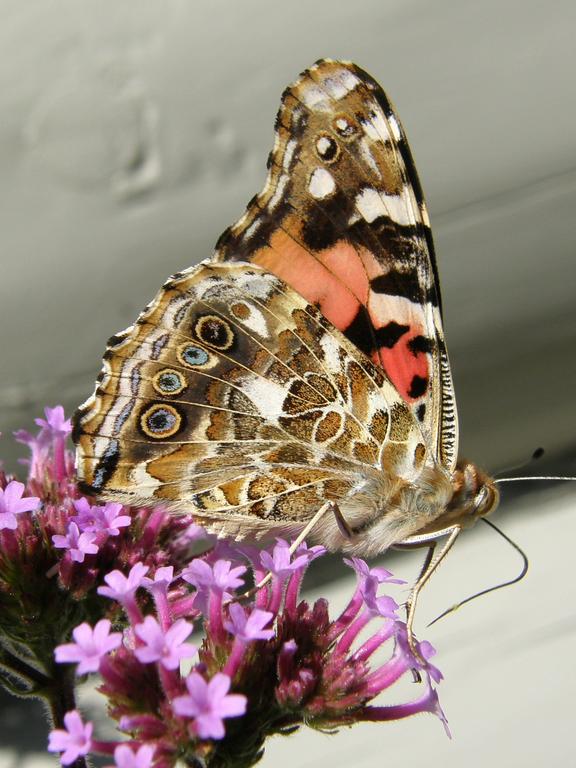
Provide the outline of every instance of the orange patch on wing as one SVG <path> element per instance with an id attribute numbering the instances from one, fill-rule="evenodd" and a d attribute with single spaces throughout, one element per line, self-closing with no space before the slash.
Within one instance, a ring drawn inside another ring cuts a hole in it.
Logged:
<path id="1" fill-rule="evenodd" d="M 366 305 L 369 289 L 369 285 L 365 267 L 356 249 L 352 245 L 340 240 L 336 245 L 320 252 L 312 253 L 298 243 L 284 230 L 276 230 L 271 237 L 270 245 L 258 251 L 253 261 L 276 275 L 287 283 L 308 301 L 318 306 L 323 315 L 339 330 L 344 331 L 355 318 L 360 305 Z"/>
<path id="2" fill-rule="evenodd" d="M 427 355 L 423 352 L 413 353 L 408 345 L 411 340 L 421 334 L 421 330 L 412 328 L 402 336 L 392 348 L 383 347 L 373 355 L 374 361 L 383 367 L 387 375 L 403 399 L 409 403 L 417 402 L 424 396 L 425 391 L 416 397 L 409 394 L 411 390 L 415 375 L 426 382 L 429 386 L 429 367 Z"/>
<path id="3" fill-rule="evenodd" d="M 338 241 L 335 246 L 316 252 L 311 252 L 297 242 L 287 229 L 278 229 L 271 236 L 270 245 L 260 249 L 253 257 L 253 261 L 282 279 L 308 301 L 318 306 L 323 316 L 344 333 L 356 317 L 361 305 L 367 308 L 375 328 L 382 327 L 384 317 L 380 317 L 383 307 L 391 308 L 390 297 L 381 298 L 371 294 L 369 280 L 385 273 L 374 254 L 365 248 L 357 248 L 342 240 Z M 421 329 L 413 326 L 392 348 L 382 347 L 372 355 L 374 362 L 385 370 L 386 374 L 402 397 L 407 402 L 415 402 L 423 396 L 413 397 L 410 393 L 415 375 L 427 381 L 430 373 L 426 353 L 414 354 L 408 347 L 409 340 L 422 333 Z M 391 316 L 399 314 L 395 305 L 389 318 L 384 314 L 386 322 L 393 320 L 401 323 L 403 318 Z M 375 305 L 370 307 L 369 298 Z"/>

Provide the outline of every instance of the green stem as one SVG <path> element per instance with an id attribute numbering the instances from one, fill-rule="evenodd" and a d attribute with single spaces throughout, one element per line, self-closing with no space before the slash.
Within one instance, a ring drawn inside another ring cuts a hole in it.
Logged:
<path id="1" fill-rule="evenodd" d="M 13 686 L 5 684 L 6 688 L 16 695 L 26 696 L 29 695 L 40 695 L 40 693 L 46 686 L 50 684 L 50 679 L 39 670 L 24 661 L 5 648 L 0 651 L 0 670 L 5 670 L 8 675 L 22 681 L 29 689 L 19 691 Z"/>
<path id="2" fill-rule="evenodd" d="M 48 706 L 50 714 L 51 728 L 65 729 L 64 720 L 64 716 L 67 712 L 76 708 L 74 677 L 74 669 L 66 664 L 66 667 L 56 667 L 51 681 L 44 691 L 43 696 Z M 70 764 L 69 768 L 88 768 L 88 763 L 85 757 L 78 757 L 74 762 Z"/>

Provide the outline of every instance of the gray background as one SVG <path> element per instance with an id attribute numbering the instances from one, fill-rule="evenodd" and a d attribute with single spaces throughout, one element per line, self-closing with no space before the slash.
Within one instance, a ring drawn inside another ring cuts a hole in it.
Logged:
<path id="1" fill-rule="evenodd" d="M 321 56 L 351 58 L 381 82 L 395 102 L 409 137 L 429 204 L 439 260 L 449 344 L 461 418 L 462 452 L 492 470 L 526 458 L 538 444 L 548 449 L 548 468 L 574 470 L 576 295 L 576 109 L 574 88 L 576 8 L 573 2 L 397 0 L 268 3 L 259 1 L 141 0 L 0 0 L 0 308 L 0 419 L 2 454 L 15 467 L 10 430 L 30 426 L 45 404 L 73 408 L 90 393 L 107 337 L 129 324 L 169 274 L 209 256 L 220 232 L 241 214 L 248 199 L 262 186 L 280 92 L 300 71 Z M 575 509 L 564 488 L 546 496 L 530 494 L 501 515 L 504 524 L 528 549 L 534 567 L 529 583 L 469 607 L 429 632 L 442 654 L 444 700 L 457 738 L 448 744 L 431 718 L 395 726 L 372 726 L 331 739 L 274 742 L 263 764 L 313 765 L 323 755 L 335 764 L 379 764 L 384 758 L 413 765 L 481 765 L 488 759 L 498 766 L 574 765 L 567 711 L 574 674 L 573 577 L 571 567 Z M 506 550 L 503 576 L 496 569 L 498 542 L 484 532 L 470 537 L 430 589 L 431 616 L 468 592 L 499 580 L 516 568 L 512 550 Z M 3 701 L 0 711 L 0 766 L 37 765 L 42 737 L 33 742 L 28 721 L 24 743 L 33 750 L 18 757 L 23 710 Z"/>

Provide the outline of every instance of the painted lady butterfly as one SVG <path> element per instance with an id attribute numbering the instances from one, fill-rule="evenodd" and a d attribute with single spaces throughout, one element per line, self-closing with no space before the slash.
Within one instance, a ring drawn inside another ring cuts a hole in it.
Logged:
<path id="1" fill-rule="evenodd" d="M 220 237 L 214 258 L 171 277 L 134 325 L 110 340 L 95 393 L 76 413 L 77 473 L 84 491 L 133 505 L 161 504 L 174 511 L 186 511 L 219 535 L 254 538 L 302 533 L 332 549 L 368 556 L 399 544 L 428 546 L 431 552 L 411 598 L 410 628 L 416 595 L 461 530 L 494 509 L 499 498 L 493 482 L 471 463 L 457 462 L 457 417 L 451 375 L 442 329 L 438 278 L 428 217 L 415 167 L 401 125 L 383 91 L 371 77 L 353 64 L 321 59 L 283 93 L 266 185 L 239 221 Z M 433 558 L 435 541 L 447 535 L 447 545 Z"/>

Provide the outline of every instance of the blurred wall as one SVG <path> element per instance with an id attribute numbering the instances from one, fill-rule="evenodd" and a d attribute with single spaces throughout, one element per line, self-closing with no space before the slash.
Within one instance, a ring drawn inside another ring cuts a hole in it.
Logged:
<path id="1" fill-rule="evenodd" d="M 57 401 L 72 409 L 91 392 L 107 337 L 131 323 L 169 274 L 209 256 L 220 232 L 241 214 L 248 199 L 261 188 L 273 135 L 273 121 L 282 90 L 300 71 L 321 56 L 351 58 L 378 78 L 395 101 L 411 142 L 431 210 L 443 287 L 447 332 L 460 406 L 463 452 L 493 468 L 525 456 L 541 443 L 558 455 L 574 446 L 576 243 L 576 107 L 574 92 L 576 6 L 572 2 L 375 0 L 352 3 L 294 0 L 286 4 L 247 0 L 166 0 L 162 2 L 66 0 L 0 0 L 2 66 L 0 70 L 0 305 L 1 309 L 0 426 L 5 436 Z"/>

